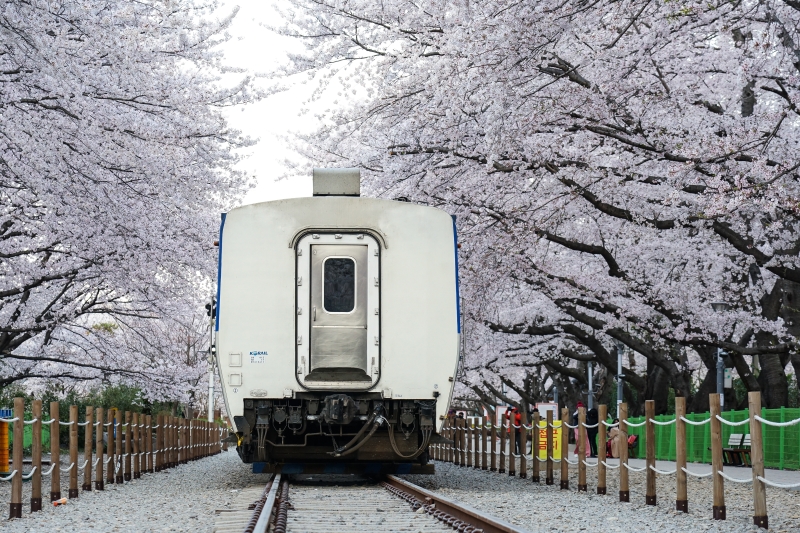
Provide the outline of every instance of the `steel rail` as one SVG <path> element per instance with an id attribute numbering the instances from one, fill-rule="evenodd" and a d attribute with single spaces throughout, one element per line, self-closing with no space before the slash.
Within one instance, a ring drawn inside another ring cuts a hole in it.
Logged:
<path id="1" fill-rule="evenodd" d="M 272 480 L 270 488 L 265 501 L 260 511 L 259 516 L 252 530 L 252 533 L 265 533 L 269 525 L 276 499 L 276 494 L 280 484 L 281 478 L 281 474 L 277 473 Z"/>
<path id="2" fill-rule="evenodd" d="M 392 475 L 386 475 L 383 481 L 388 485 L 418 500 L 421 506 L 432 505 L 436 510 L 447 514 L 471 527 L 476 531 L 482 531 L 486 533 L 528 533 L 523 529 L 491 516 L 483 512 L 430 491 Z"/>

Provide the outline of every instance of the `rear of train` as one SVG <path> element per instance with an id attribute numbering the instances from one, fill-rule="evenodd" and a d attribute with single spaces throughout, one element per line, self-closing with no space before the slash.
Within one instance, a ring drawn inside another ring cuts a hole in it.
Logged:
<path id="1" fill-rule="evenodd" d="M 242 206 L 224 214 L 220 230 L 216 336 L 216 352 L 226 408 L 233 421 L 238 452 L 245 463 L 253 463 L 255 472 L 313 473 L 326 472 L 389 473 L 433 473 L 433 466 L 427 463 L 429 445 L 442 440 L 439 435 L 452 394 L 459 353 L 460 327 L 455 222 L 440 209 L 407 203 L 359 197 L 360 179 L 357 169 L 314 170 L 314 196 Z"/>

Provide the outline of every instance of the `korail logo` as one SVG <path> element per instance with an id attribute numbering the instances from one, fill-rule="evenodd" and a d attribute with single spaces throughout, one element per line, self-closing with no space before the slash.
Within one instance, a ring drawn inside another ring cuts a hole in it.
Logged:
<path id="1" fill-rule="evenodd" d="M 268 352 L 266 351 L 261 351 L 255 350 L 249 352 L 250 358 L 250 363 L 260 364 L 265 363 Z"/>

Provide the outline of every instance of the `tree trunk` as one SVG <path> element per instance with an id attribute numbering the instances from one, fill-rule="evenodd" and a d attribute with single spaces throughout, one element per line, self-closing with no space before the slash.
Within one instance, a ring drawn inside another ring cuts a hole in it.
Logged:
<path id="1" fill-rule="evenodd" d="M 715 369 L 708 369 L 706 375 L 696 393 L 692 398 L 688 412 L 696 413 L 699 412 L 704 412 L 709 410 L 709 394 L 710 394 L 716 391 L 716 378 Z"/>
<path id="2" fill-rule="evenodd" d="M 644 396 L 644 400 L 654 400 L 655 404 L 655 414 L 666 414 L 668 410 L 668 399 L 670 380 L 670 376 L 661 368 L 648 359 L 647 364 L 647 384 Z"/>
<path id="3" fill-rule="evenodd" d="M 781 363 L 781 357 L 776 355 L 761 355 L 760 360 L 762 369 L 758 379 L 762 392 L 762 406 L 772 409 L 788 405 L 788 385 L 786 376 L 784 371 L 784 367 Z"/>

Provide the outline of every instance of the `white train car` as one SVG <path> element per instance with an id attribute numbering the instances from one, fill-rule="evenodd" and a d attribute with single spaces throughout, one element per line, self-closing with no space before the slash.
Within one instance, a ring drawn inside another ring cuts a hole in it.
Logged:
<path id="1" fill-rule="evenodd" d="M 408 203 L 359 197 L 359 172 L 354 169 L 314 170 L 314 197 L 273 201 L 236 208 L 223 216 L 219 241 L 218 308 L 216 320 L 216 353 L 227 411 L 234 422 L 240 457 L 259 471 L 307 472 L 332 471 L 426 471 L 427 449 L 438 437 L 452 393 L 459 352 L 460 327 L 455 226 L 451 217 L 442 210 Z"/>

